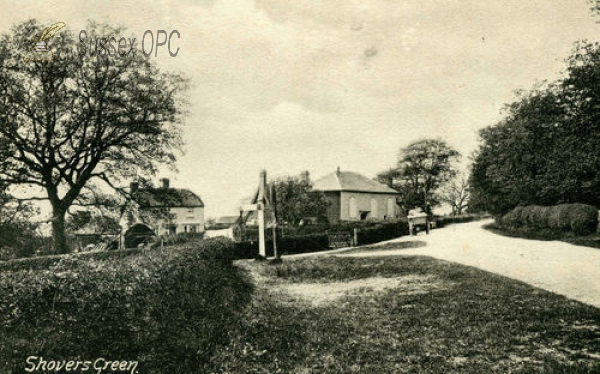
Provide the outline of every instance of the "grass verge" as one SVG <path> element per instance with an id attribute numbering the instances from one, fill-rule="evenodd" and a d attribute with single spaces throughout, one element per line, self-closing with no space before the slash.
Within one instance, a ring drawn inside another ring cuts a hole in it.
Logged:
<path id="1" fill-rule="evenodd" d="M 212 358 L 212 372 L 231 373 L 539 373 L 587 373 L 600 372 L 600 310 L 530 286 L 523 283 L 472 268 L 420 256 L 404 257 L 350 258 L 332 257 L 289 259 L 279 266 L 249 261 L 240 263 L 253 277 L 257 287 L 252 302 L 244 309 L 245 318 L 231 330 L 230 343 Z"/>

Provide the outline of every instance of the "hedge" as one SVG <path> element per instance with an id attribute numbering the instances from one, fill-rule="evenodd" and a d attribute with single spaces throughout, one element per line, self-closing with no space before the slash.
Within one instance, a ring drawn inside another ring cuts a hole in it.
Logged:
<path id="1" fill-rule="evenodd" d="M 593 206 L 582 204 L 563 204 L 549 207 L 536 205 L 528 206 L 518 206 L 496 221 L 501 228 L 535 230 L 539 230 L 550 229 L 558 233 L 573 233 L 576 235 L 588 235 L 596 232 L 598 225 L 598 210 Z"/>
<path id="2" fill-rule="evenodd" d="M 482 219 L 491 217 L 490 215 L 484 214 L 460 214 L 462 215 L 450 216 L 435 217 L 436 227 L 441 228 L 449 224 L 464 223 L 476 221 Z"/>
<path id="3" fill-rule="evenodd" d="M 323 251 L 329 249 L 329 243 L 327 234 L 312 234 L 314 235 L 290 236 L 286 236 L 277 238 L 277 247 L 280 254 L 285 255 Z M 259 253 L 258 242 L 243 241 L 234 243 L 232 252 L 234 259 L 247 259 L 256 258 Z M 266 240 L 265 244 L 267 256 L 274 256 L 272 240 Z"/>
<path id="4" fill-rule="evenodd" d="M 87 259 L 101 261 L 106 260 L 123 258 L 140 253 L 143 249 L 133 248 L 128 249 L 95 252 L 82 252 L 63 255 L 51 255 L 22 258 L 5 261 L 0 261 L 0 272 L 8 271 L 29 270 L 39 270 L 48 269 L 52 266 L 55 265 L 65 258 L 70 258 Z"/>
<path id="5" fill-rule="evenodd" d="M 386 223 L 382 223 L 369 227 L 358 229 L 358 233 L 357 237 L 358 241 L 357 245 L 371 244 L 395 238 L 409 234 L 409 227 L 407 222 L 399 221 L 400 222 Z"/>
<path id="6" fill-rule="evenodd" d="M 71 360 L 79 358 L 103 358 L 139 361 L 138 373 L 180 373 L 201 372 L 218 346 L 228 342 L 228 328 L 237 323 L 238 312 L 249 300 L 252 286 L 231 263 L 231 242 L 218 238 L 166 250 L 150 250 L 120 258 L 99 260 L 77 256 L 62 257 L 59 262 L 44 270 L 5 271 L 0 273 L 0 372 L 24 373 L 26 358 L 31 355 L 54 360 Z"/>

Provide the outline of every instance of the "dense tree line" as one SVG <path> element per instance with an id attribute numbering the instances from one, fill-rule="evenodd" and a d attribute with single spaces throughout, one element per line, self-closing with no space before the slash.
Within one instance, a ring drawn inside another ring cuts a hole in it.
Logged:
<path id="1" fill-rule="evenodd" d="M 470 180 L 472 191 L 470 207 L 479 210 L 485 210 L 495 214 L 502 214 L 519 205 L 552 205 L 564 203 L 585 203 L 600 207 L 600 93 L 600 44 L 579 42 L 566 62 L 568 66 L 561 79 L 521 94 L 517 100 L 508 106 L 505 117 L 498 123 L 480 131 L 482 143 L 475 156 Z"/>

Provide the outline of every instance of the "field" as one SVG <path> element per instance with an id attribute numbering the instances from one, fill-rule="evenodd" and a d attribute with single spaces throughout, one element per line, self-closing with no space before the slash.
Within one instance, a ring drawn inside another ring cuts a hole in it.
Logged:
<path id="1" fill-rule="evenodd" d="M 232 341 L 213 358 L 214 372 L 241 373 L 538 373 L 587 373 L 600 372 L 600 310 L 527 285 L 523 283 L 472 268 L 424 257 L 345 258 L 341 256 L 287 260 L 280 267 L 256 262 L 240 262 L 241 266 L 251 275 L 257 286 L 253 299 L 231 337 Z"/>

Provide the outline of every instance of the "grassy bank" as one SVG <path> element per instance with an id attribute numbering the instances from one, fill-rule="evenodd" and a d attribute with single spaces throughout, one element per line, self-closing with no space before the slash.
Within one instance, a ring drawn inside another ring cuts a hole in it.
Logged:
<path id="1" fill-rule="evenodd" d="M 600 310 L 524 284 L 472 268 L 423 257 L 346 258 L 334 256 L 286 260 L 281 267 L 253 262 L 240 263 L 254 277 L 257 287 L 252 301 L 244 311 L 245 316 L 231 333 L 229 344 L 212 358 L 213 371 L 231 373 L 537 373 L 591 373 L 600 371 Z"/>
<path id="2" fill-rule="evenodd" d="M 484 228 L 499 235 L 510 237 L 522 238 L 526 239 L 548 241 L 556 240 L 587 247 L 600 248 L 600 235 L 596 234 L 581 236 L 576 235 L 570 232 L 565 233 L 549 229 L 526 229 L 528 228 L 519 229 L 500 227 L 495 223 L 491 223 L 484 226 Z"/>
<path id="3" fill-rule="evenodd" d="M 139 361 L 138 373 L 180 373 L 203 372 L 210 358 L 218 347 L 228 343 L 228 327 L 236 324 L 238 312 L 249 300 L 252 287 L 227 256 L 230 251 L 230 243 L 222 240 L 198 241 L 188 245 L 130 253 L 124 257 L 118 256 L 94 257 L 66 256 L 44 268 L 0 272 L 0 373 L 25 373 L 27 356 L 37 356 L 49 360 L 84 361 L 97 359 Z"/>

